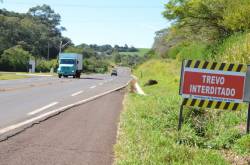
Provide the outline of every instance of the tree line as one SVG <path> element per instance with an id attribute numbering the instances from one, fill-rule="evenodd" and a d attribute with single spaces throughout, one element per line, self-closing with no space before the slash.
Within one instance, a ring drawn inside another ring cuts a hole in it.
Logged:
<path id="1" fill-rule="evenodd" d="M 47 5 L 43 5 L 41 6 L 37 6 L 29 9 L 28 13 L 22 14 L 8 11 L 4 9 L 0 9 L 0 44 L 1 42 L 0 51 L 1 55 L 4 51 L 4 50 L 8 49 L 17 45 L 21 46 L 24 50 L 30 52 L 33 56 L 47 58 L 48 52 L 48 48 L 50 53 L 50 58 L 55 58 L 59 51 L 59 46 L 61 41 L 66 42 L 70 42 L 70 39 L 62 36 L 62 31 L 66 29 L 60 25 L 61 19 L 60 14 L 58 14 Z"/>
<path id="2" fill-rule="evenodd" d="M 105 66 L 105 72 L 110 64 L 106 61 L 112 61 L 114 52 L 136 52 L 139 50 L 132 46 L 130 47 L 126 44 L 123 46 L 116 45 L 112 46 L 108 44 L 104 45 L 89 44 L 82 44 L 75 46 L 69 38 L 62 36 L 62 32 L 67 29 L 61 25 L 61 16 L 57 13 L 49 6 L 44 4 L 30 8 L 27 13 L 22 13 L 11 12 L 4 9 L 0 9 L 0 70 L 5 71 L 27 71 L 28 63 L 29 59 L 35 59 L 37 62 L 37 71 L 48 71 L 52 68 L 56 68 L 58 64 L 56 59 L 60 51 L 60 45 L 63 44 L 68 43 L 62 51 L 78 53 L 82 54 L 86 60 L 84 62 L 85 68 L 89 71 L 94 71 L 97 66 Z"/>
<path id="3" fill-rule="evenodd" d="M 249 33 L 250 25 L 250 0 L 203 0 L 199 1 L 195 0 L 169 0 L 165 5 L 165 11 L 163 12 L 163 16 L 172 23 L 171 26 L 161 30 L 156 33 L 155 42 L 153 49 L 162 57 L 177 58 L 181 59 L 190 58 L 198 59 L 196 58 L 219 60 L 223 60 L 223 52 L 231 47 L 242 39 L 243 41 L 244 36 Z M 234 53 L 231 49 L 231 54 L 226 56 L 239 56 L 240 50 Z M 245 62 L 241 60 L 237 62 Z"/>
<path id="4" fill-rule="evenodd" d="M 27 64 L 29 59 L 33 58 L 39 61 L 50 58 L 52 59 L 57 57 L 59 50 L 60 42 L 71 42 L 70 39 L 62 36 L 62 31 L 66 29 L 60 25 L 61 19 L 60 15 L 56 13 L 50 6 L 46 5 L 43 5 L 30 8 L 27 13 L 17 13 L 8 11 L 4 9 L 0 9 L 0 70 L 9 71 L 27 71 Z"/>
<path id="5" fill-rule="evenodd" d="M 107 72 L 109 68 L 114 66 L 116 65 L 133 67 L 136 65 L 141 63 L 146 60 L 149 56 L 150 52 L 146 53 L 142 56 L 138 56 L 136 53 L 139 51 L 138 49 L 133 47 L 134 46 L 129 47 L 125 44 L 124 46 L 120 46 L 116 45 L 113 48 L 111 45 L 105 44 L 107 45 L 103 45 L 89 44 L 91 45 L 86 44 L 82 44 L 75 46 L 76 45 L 71 45 L 67 47 L 63 52 L 83 54 L 83 67 L 85 72 L 97 72 L 102 73 Z M 125 52 L 130 53 L 135 53 L 132 55 L 124 55 Z"/>

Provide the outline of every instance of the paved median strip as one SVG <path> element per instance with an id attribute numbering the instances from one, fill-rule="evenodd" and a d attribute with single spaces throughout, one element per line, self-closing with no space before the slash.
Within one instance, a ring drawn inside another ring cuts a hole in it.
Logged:
<path id="1" fill-rule="evenodd" d="M 80 92 L 73 93 L 71 96 L 73 97 L 81 94 L 82 93 L 84 92 L 82 91 L 78 91 Z"/>
<path id="2" fill-rule="evenodd" d="M 54 102 L 52 103 L 47 105 L 43 107 L 33 111 L 27 114 L 29 115 L 33 115 L 43 111 L 47 109 L 56 105 L 57 103 L 58 105 L 58 102 Z"/>

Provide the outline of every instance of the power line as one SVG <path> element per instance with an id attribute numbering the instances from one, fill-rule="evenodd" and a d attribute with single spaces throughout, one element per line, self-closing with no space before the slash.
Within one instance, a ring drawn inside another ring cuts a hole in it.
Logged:
<path id="1" fill-rule="evenodd" d="M 95 6 L 83 4 L 68 4 L 58 3 L 54 3 L 52 4 L 48 4 L 52 6 L 62 7 L 66 7 L 73 8 L 71 7 L 80 8 L 87 8 L 91 9 L 89 8 L 98 9 L 116 9 L 114 8 L 121 9 L 159 9 L 164 7 L 162 6 L 137 6 L 139 5 L 131 6 L 133 5 L 129 6 L 117 6 L 113 5 L 105 6 Z M 41 5 L 43 4 L 37 3 L 33 3 L 19 2 L 13 3 L 15 2 L 5 2 L 5 4 L 24 5 L 35 5 L 33 6 L 37 5 Z"/>
<path id="2" fill-rule="evenodd" d="M 157 23 L 160 21 L 152 20 L 132 20 L 134 19 L 128 20 L 109 20 L 101 19 L 97 20 L 99 19 L 95 19 L 91 20 L 87 19 L 86 20 L 78 18 L 74 19 L 66 19 L 68 18 L 64 19 L 66 18 L 62 19 L 62 21 L 70 22 L 85 23 L 115 23 L 113 24 L 118 23 L 137 23 L 144 22 L 153 23 Z"/>

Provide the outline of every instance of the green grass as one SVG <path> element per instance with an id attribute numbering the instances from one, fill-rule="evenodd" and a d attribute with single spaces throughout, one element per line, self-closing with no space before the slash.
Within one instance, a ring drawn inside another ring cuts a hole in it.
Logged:
<path id="1" fill-rule="evenodd" d="M 29 75 L 29 74 L 32 75 L 39 75 L 37 76 L 42 75 L 50 75 L 55 76 L 58 74 L 56 72 L 52 73 L 48 72 L 38 72 L 34 73 L 20 72 L 15 72 L 17 73 Z"/>
<path id="2" fill-rule="evenodd" d="M 26 72 L 0 72 L 0 80 L 9 80 L 20 79 L 27 78 L 29 77 L 29 73 Z M 54 73 L 49 73 L 45 72 L 47 73 L 30 73 L 32 75 L 39 75 L 37 76 L 42 75 L 50 75 L 55 76 L 58 74 Z M 18 75 L 19 74 L 21 75 Z"/>
<path id="3" fill-rule="evenodd" d="M 27 78 L 27 76 L 20 75 L 16 75 L 16 73 L 10 73 L 4 72 L 0 72 L 0 80 L 9 80 L 20 79 Z"/>
<path id="4" fill-rule="evenodd" d="M 133 55 L 143 56 L 151 50 L 147 48 L 138 48 L 139 51 L 137 52 L 118 52 L 122 55 L 135 56 Z"/>
<path id="5" fill-rule="evenodd" d="M 174 164 L 178 165 L 187 164 L 213 164 L 220 165 L 229 163 L 225 158 L 221 151 L 228 150 L 244 156 L 250 155 L 249 147 L 250 136 L 244 136 L 244 130 L 239 129 L 238 126 L 245 125 L 246 117 L 246 111 L 234 112 L 225 111 L 205 110 L 184 109 L 184 122 L 182 130 L 178 133 L 177 129 L 179 108 L 181 102 L 181 98 L 178 94 L 180 67 L 180 63 L 175 61 L 169 60 L 165 61 L 161 60 L 150 60 L 137 68 L 134 73 L 139 77 L 142 86 L 150 79 L 156 79 L 159 83 L 154 86 L 143 87 L 144 91 L 149 95 L 145 96 L 139 96 L 135 94 L 127 94 L 124 102 L 125 108 L 121 115 L 119 133 L 117 143 L 115 146 L 115 164 L 122 165 L 138 164 L 149 165 Z"/>
<path id="6" fill-rule="evenodd" d="M 216 58 L 219 58 L 221 61 L 235 63 L 240 63 L 249 64 L 250 62 L 250 33 L 237 33 L 225 39 L 217 48 L 217 54 Z"/>
<path id="7" fill-rule="evenodd" d="M 193 42 L 189 43 L 186 43 L 178 44 L 171 48 L 168 53 L 168 57 L 172 58 L 173 59 L 177 59 L 181 61 L 185 59 L 192 59 L 196 60 L 198 59 L 202 60 L 206 59 L 207 51 L 206 53 L 207 47 L 207 45 L 203 43 Z"/>

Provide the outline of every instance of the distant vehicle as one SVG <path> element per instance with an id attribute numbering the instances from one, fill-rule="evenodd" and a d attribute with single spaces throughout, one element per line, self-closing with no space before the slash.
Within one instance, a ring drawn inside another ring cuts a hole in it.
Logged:
<path id="1" fill-rule="evenodd" d="M 82 62 L 83 58 L 81 54 L 69 53 L 63 53 L 59 54 L 59 67 L 57 71 L 58 75 L 59 78 L 64 77 L 73 76 L 73 78 L 80 78 L 83 66 L 82 67 Z"/>
<path id="2" fill-rule="evenodd" d="M 117 76 L 118 74 L 116 69 L 113 69 L 111 73 L 111 76 Z"/>

